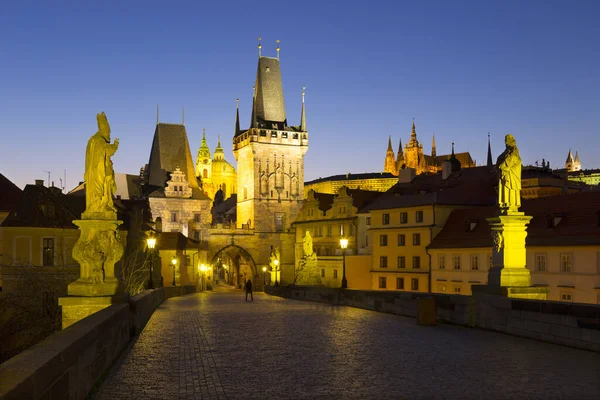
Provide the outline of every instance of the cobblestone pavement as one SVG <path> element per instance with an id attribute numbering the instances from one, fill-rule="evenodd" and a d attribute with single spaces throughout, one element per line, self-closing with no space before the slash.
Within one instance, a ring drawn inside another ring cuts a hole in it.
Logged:
<path id="1" fill-rule="evenodd" d="M 446 325 L 431 327 L 418 326 L 414 319 L 353 308 L 284 299 L 256 293 L 254 302 L 245 302 L 240 291 L 224 293 L 198 293 L 167 300 L 157 309 L 144 331 L 112 368 L 94 396 L 96 400 L 135 399 L 391 399 L 600 399 L 600 355 L 593 353 L 482 330 Z"/>

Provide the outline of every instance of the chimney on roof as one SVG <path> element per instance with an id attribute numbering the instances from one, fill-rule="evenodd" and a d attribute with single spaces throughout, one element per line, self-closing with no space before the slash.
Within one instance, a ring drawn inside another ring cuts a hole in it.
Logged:
<path id="1" fill-rule="evenodd" d="M 398 178 L 398 182 L 401 183 L 410 183 L 415 178 L 416 174 L 416 170 L 413 168 L 404 168 L 399 171 Z"/>
<path id="2" fill-rule="evenodd" d="M 38 186 L 42 186 L 43 188 L 44 184 L 44 180 L 42 179 L 36 179 L 35 181 L 35 185 Z"/>

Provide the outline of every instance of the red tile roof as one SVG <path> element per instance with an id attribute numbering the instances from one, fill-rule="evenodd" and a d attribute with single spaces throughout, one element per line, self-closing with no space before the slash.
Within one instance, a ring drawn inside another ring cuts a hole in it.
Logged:
<path id="1" fill-rule="evenodd" d="M 526 246 L 557 246 L 600 245 L 600 192 L 587 192 L 574 194 L 524 200 L 520 211 L 533 217 L 527 229 L 528 234 L 526 240 Z M 489 224 L 486 219 L 497 214 L 498 210 L 497 206 L 453 210 L 443 229 L 434 239 L 429 248 L 455 248 L 492 247 L 492 241 Z M 476 222 L 474 229 L 469 231 L 470 222 Z M 554 227 L 548 227 L 549 219 L 552 223 L 557 222 Z"/>

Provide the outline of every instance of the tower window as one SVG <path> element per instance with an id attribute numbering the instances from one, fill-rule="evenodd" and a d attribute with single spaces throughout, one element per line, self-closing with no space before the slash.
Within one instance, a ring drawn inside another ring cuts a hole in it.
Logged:
<path id="1" fill-rule="evenodd" d="M 208 173 L 207 169 L 204 169 L 203 172 L 203 178 L 207 178 L 208 177 Z"/>

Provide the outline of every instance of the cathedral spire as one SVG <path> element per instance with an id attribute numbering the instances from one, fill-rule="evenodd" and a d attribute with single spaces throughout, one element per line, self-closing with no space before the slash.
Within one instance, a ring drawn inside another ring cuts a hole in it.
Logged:
<path id="1" fill-rule="evenodd" d="M 433 133 L 432 138 L 432 147 L 431 156 L 435 158 L 436 156 L 436 147 L 435 140 L 435 136 Z"/>
<path id="2" fill-rule="evenodd" d="M 253 92 L 252 111 L 250 128 L 257 128 L 256 117 L 256 86 L 253 86 Z"/>
<path id="3" fill-rule="evenodd" d="M 301 117 L 301 121 L 300 130 L 304 132 L 306 132 L 306 124 L 305 105 L 305 93 L 306 87 L 303 87 L 302 90 L 302 102 Z"/>
<path id="4" fill-rule="evenodd" d="M 415 123 L 413 117 L 412 129 L 411 134 L 410 145 L 411 147 L 416 146 L 418 146 Z"/>
<path id="5" fill-rule="evenodd" d="M 578 151 L 576 151 L 576 153 L 574 161 L 576 164 L 580 163 L 580 160 L 578 155 Z"/>
<path id="6" fill-rule="evenodd" d="M 391 140 L 391 134 L 388 139 L 388 145 L 387 152 L 392 152 L 393 154 L 393 150 Z"/>
<path id="7" fill-rule="evenodd" d="M 236 117 L 235 128 L 234 137 L 235 137 L 239 136 L 240 132 L 239 112 L 239 99 L 236 99 Z"/>
<path id="8" fill-rule="evenodd" d="M 399 141 L 399 145 L 398 149 L 397 158 L 398 160 L 404 157 L 403 156 L 402 142 L 400 137 Z"/>
<path id="9" fill-rule="evenodd" d="M 487 161 L 487 167 L 492 168 L 493 166 L 493 162 L 491 150 L 490 135 L 489 131 L 488 133 L 488 142 Z"/>
<path id="10" fill-rule="evenodd" d="M 573 156 L 570 148 L 569 151 L 568 156 L 566 162 L 567 163 L 571 162 L 571 164 L 574 160 L 573 161 Z"/>

